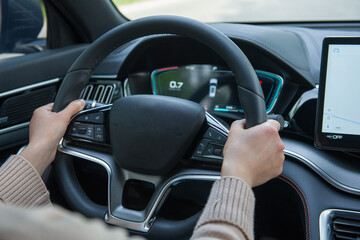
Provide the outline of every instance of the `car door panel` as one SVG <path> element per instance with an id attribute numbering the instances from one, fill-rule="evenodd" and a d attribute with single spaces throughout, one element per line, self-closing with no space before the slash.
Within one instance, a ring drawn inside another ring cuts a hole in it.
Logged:
<path id="1" fill-rule="evenodd" d="M 65 75 L 71 65 L 87 46 L 86 44 L 51 50 L 47 50 L 43 52 L 31 54 L 24 56 L 0 61 L 0 147 L 1 155 L 8 156 L 4 152 L 13 147 L 20 146 L 26 144 L 28 137 L 28 131 L 29 121 L 32 115 L 33 110 L 40 106 L 53 101 L 63 76 Z"/>

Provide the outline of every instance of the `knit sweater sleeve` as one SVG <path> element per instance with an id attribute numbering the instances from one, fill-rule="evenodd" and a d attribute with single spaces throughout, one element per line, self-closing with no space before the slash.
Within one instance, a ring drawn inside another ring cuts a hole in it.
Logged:
<path id="1" fill-rule="evenodd" d="M 24 207 L 47 206 L 51 206 L 49 194 L 45 185 L 40 176 L 31 164 L 25 159 L 20 156 L 16 155 L 12 155 L 0 168 L 0 199 L 7 204 L 20 207 Z"/>
<path id="2" fill-rule="evenodd" d="M 253 224 L 255 200 L 253 192 L 249 185 L 240 179 L 232 177 L 226 177 L 216 181 L 213 186 L 207 203 L 201 216 L 195 228 L 193 235 L 191 239 L 220 239 L 225 240 L 242 239 L 250 240 L 254 239 L 253 228 Z"/>

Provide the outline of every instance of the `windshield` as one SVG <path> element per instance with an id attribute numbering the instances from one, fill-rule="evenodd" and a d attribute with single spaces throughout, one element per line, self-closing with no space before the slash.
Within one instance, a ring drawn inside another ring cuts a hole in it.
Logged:
<path id="1" fill-rule="evenodd" d="M 115 5 L 123 15 L 130 19 L 134 19 L 147 16 L 156 15 L 178 15 L 193 18 L 205 22 L 291 22 L 298 21 L 302 22 L 325 21 L 352 21 L 360 20 L 360 0 L 112 0 Z"/>

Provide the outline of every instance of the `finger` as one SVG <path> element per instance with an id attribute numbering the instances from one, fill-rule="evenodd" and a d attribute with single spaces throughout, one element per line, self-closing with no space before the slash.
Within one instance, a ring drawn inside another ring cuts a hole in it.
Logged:
<path id="1" fill-rule="evenodd" d="M 266 121 L 268 122 L 266 123 L 268 123 L 274 127 L 275 127 L 275 128 L 278 132 L 280 129 L 280 123 L 279 122 L 275 120 L 270 119 Z"/>
<path id="2" fill-rule="evenodd" d="M 75 100 L 70 103 L 67 107 L 60 112 L 61 116 L 62 115 L 69 120 L 70 120 L 71 117 L 83 109 L 85 105 L 85 101 L 81 99 L 77 100 Z"/>
<path id="3" fill-rule="evenodd" d="M 53 107 L 54 103 L 52 103 L 54 102 L 50 103 L 46 105 L 43 106 L 44 109 L 48 111 L 51 111 Z"/>
<path id="4" fill-rule="evenodd" d="M 34 110 L 33 115 L 34 117 L 34 115 L 38 115 L 44 112 L 48 112 L 49 111 L 49 107 L 50 109 L 51 107 L 50 112 L 52 108 L 52 103 L 49 103 L 49 104 L 39 107 L 38 108 Z"/>
<path id="5" fill-rule="evenodd" d="M 47 104 L 42 106 L 37 109 L 39 109 L 48 110 L 49 108 L 52 109 L 53 103 L 49 103 Z"/>

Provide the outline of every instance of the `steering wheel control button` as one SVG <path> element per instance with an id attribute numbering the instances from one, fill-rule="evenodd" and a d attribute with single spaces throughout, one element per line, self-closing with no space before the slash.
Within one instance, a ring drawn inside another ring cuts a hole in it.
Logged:
<path id="1" fill-rule="evenodd" d="M 70 125 L 69 132 L 65 135 L 69 137 L 75 138 L 75 140 L 89 140 L 93 142 L 94 143 L 106 143 L 106 139 L 105 126 L 102 125 L 98 125 L 88 124 L 78 122 L 74 122 L 71 126 Z"/>
<path id="2" fill-rule="evenodd" d="M 208 145 L 208 141 L 204 140 L 201 140 L 198 146 L 195 150 L 193 154 L 193 156 L 198 157 L 204 156 L 203 155 L 205 150 Z"/>
<path id="3" fill-rule="evenodd" d="M 104 129 L 103 131 L 103 126 L 101 125 L 96 125 L 95 128 L 95 132 L 98 133 L 103 133 Z"/>
<path id="4" fill-rule="evenodd" d="M 209 144 L 204 153 L 204 156 L 209 156 L 214 155 L 214 153 L 215 147 L 213 145 Z"/>
<path id="5" fill-rule="evenodd" d="M 71 128 L 71 134 L 75 134 L 78 133 L 78 127 L 75 123 Z"/>
<path id="6" fill-rule="evenodd" d="M 104 138 L 103 133 L 95 133 L 95 141 L 103 142 L 104 140 Z"/>
<path id="7" fill-rule="evenodd" d="M 199 148 L 195 150 L 194 155 L 194 156 L 199 157 L 201 157 L 203 154 L 205 149 L 203 149 Z"/>
<path id="8" fill-rule="evenodd" d="M 77 122 L 76 122 L 71 126 L 70 135 L 73 137 L 85 139 L 90 140 L 94 140 L 94 125 L 90 124 L 85 124 Z"/>
<path id="9" fill-rule="evenodd" d="M 214 151 L 214 155 L 217 156 L 222 156 L 222 149 L 218 148 L 217 147 Z"/>
<path id="10" fill-rule="evenodd" d="M 104 141 L 104 127 L 101 125 L 95 125 L 95 141 L 102 142 Z"/>
<path id="11" fill-rule="evenodd" d="M 86 115 L 83 115 L 77 118 L 77 121 L 85 122 L 89 122 L 90 120 L 90 115 L 88 114 L 84 114 Z"/>
<path id="12" fill-rule="evenodd" d="M 198 148 L 200 148 L 205 149 L 207 146 L 208 142 L 204 140 L 200 141 L 200 142 L 198 146 Z"/>
<path id="13" fill-rule="evenodd" d="M 202 140 L 194 152 L 192 158 L 193 160 L 211 163 L 214 163 L 219 164 L 223 158 L 223 150 L 224 144 L 213 141 L 210 142 L 206 140 Z"/>
<path id="14" fill-rule="evenodd" d="M 214 129 L 210 128 L 206 131 L 206 132 L 204 137 L 212 140 L 216 140 L 218 134 Z"/>
<path id="15" fill-rule="evenodd" d="M 99 112 L 97 113 L 95 113 L 91 114 L 91 121 L 94 123 L 103 123 L 104 119 L 104 117 L 103 113 Z"/>
<path id="16" fill-rule="evenodd" d="M 76 121 L 88 123 L 101 124 L 104 122 L 104 114 L 102 112 L 98 112 L 96 113 L 86 114 L 81 116 L 76 119 Z"/>
<path id="17" fill-rule="evenodd" d="M 211 139 L 209 140 L 214 140 L 220 142 L 225 143 L 227 139 L 224 135 L 217 131 L 211 128 L 209 128 L 206 132 L 204 136 L 204 138 Z"/>
<path id="18" fill-rule="evenodd" d="M 216 140 L 222 142 L 224 142 L 225 143 L 227 139 L 225 136 L 219 133 L 216 137 Z"/>
<path id="19" fill-rule="evenodd" d="M 94 126 L 93 125 L 89 125 L 87 128 L 86 132 L 86 136 L 90 137 L 92 140 L 94 137 Z"/>
<path id="20" fill-rule="evenodd" d="M 80 134 L 86 134 L 87 130 L 87 128 L 82 126 L 79 126 L 77 133 Z"/>

